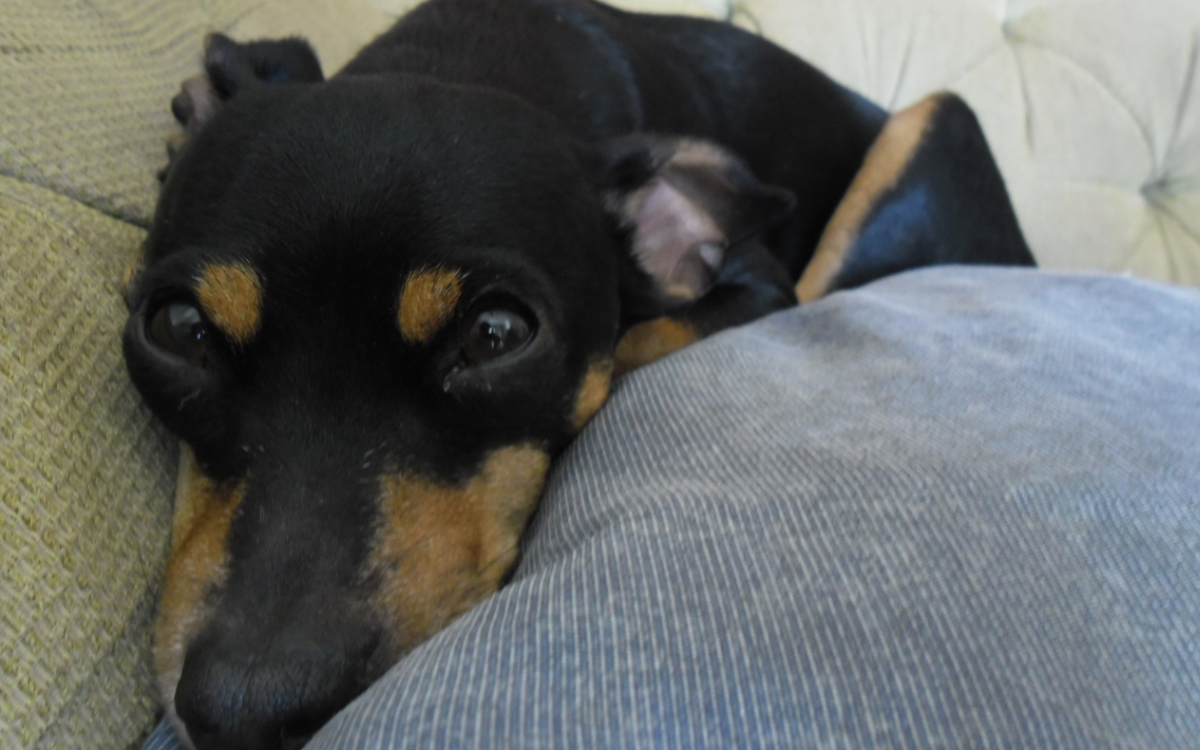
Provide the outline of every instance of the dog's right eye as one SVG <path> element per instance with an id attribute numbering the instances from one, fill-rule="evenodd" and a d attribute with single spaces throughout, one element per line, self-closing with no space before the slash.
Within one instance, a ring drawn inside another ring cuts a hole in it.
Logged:
<path id="1" fill-rule="evenodd" d="M 209 336 L 206 323 L 200 311 L 193 305 L 182 302 L 166 303 L 155 312 L 148 326 L 148 336 L 151 341 L 161 348 L 194 364 L 203 365 L 207 357 Z"/>

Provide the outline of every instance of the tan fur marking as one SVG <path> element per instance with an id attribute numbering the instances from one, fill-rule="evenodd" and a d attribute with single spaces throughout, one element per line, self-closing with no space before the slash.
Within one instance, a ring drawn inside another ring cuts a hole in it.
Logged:
<path id="1" fill-rule="evenodd" d="M 382 523 L 375 540 L 367 575 L 381 578 L 375 604 L 391 626 L 391 647 L 398 658 L 498 589 L 501 579 L 516 560 L 518 539 L 541 494 L 550 459 L 544 451 L 529 445 L 501 448 L 488 455 L 479 474 L 461 486 L 447 487 L 419 477 L 395 474 L 382 478 Z"/>
<path id="2" fill-rule="evenodd" d="M 140 247 L 128 260 L 122 275 L 122 292 L 128 297 L 134 284 L 144 269 L 144 251 Z"/>
<path id="3" fill-rule="evenodd" d="M 403 338 L 410 343 L 428 343 L 448 322 L 459 302 L 461 294 L 461 275 L 459 271 L 442 268 L 432 268 L 414 271 L 407 278 L 401 293 L 398 315 L 398 323 Z"/>
<path id="4" fill-rule="evenodd" d="M 812 258 L 795 289 L 801 304 L 813 301 L 827 294 L 844 266 L 847 254 L 857 240 L 861 227 L 882 194 L 896 185 L 921 142 L 944 94 L 935 94 L 892 116 L 868 152 L 859 171 L 826 227 Z"/>
<path id="5" fill-rule="evenodd" d="M 227 535 L 244 490 L 243 486 L 218 484 L 203 474 L 189 448 L 184 444 L 181 449 L 172 532 L 172 547 L 159 609 L 154 648 L 154 661 L 161 697 L 176 728 L 184 731 L 174 712 L 174 697 L 189 642 L 202 627 L 211 613 L 205 603 L 205 594 L 212 586 L 221 584 L 227 572 Z"/>
<path id="6" fill-rule="evenodd" d="M 256 272 L 247 265 L 240 263 L 228 264 L 216 264 L 206 267 L 198 280 L 196 295 L 209 320 L 236 343 L 244 345 L 250 342 L 258 330 L 261 323 L 263 292 L 262 285 Z"/>
<path id="7" fill-rule="evenodd" d="M 706 142 L 692 139 L 683 139 L 678 144 L 676 152 L 672 156 L 669 161 L 672 166 L 710 169 L 720 167 L 728 167 L 731 161 L 729 157 L 719 149 Z"/>
<path id="8" fill-rule="evenodd" d="M 700 339 L 697 333 L 690 325 L 668 317 L 662 317 L 635 325 L 618 342 L 615 358 L 614 376 L 621 375 L 662 358 Z"/>
<path id="9" fill-rule="evenodd" d="M 176 132 L 169 134 L 166 138 L 166 147 L 169 155 L 172 155 L 180 150 L 189 140 L 188 135 L 184 132 Z"/>
<path id="10" fill-rule="evenodd" d="M 607 398 L 609 393 L 614 366 L 613 360 L 609 358 L 593 360 L 585 376 L 578 392 L 572 424 L 574 429 L 577 433 L 590 421 L 603 405 Z"/>

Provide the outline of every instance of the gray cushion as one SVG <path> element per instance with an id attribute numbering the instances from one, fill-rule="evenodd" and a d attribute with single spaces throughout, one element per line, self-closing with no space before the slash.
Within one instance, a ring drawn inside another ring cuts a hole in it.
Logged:
<path id="1" fill-rule="evenodd" d="M 1118 278 L 979 268 L 940 268 L 908 273 L 725 333 L 621 380 L 604 410 L 557 465 L 513 583 L 404 660 L 320 734 L 311 748 L 896 747 L 1196 747 L 1200 715 L 1200 294 Z"/>

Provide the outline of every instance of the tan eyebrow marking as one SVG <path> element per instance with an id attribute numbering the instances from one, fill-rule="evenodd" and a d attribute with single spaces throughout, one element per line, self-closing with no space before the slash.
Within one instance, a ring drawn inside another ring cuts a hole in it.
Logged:
<path id="1" fill-rule="evenodd" d="M 448 322 L 460 300 L 462 289 L 462 276 L 460 271 L 439 267 L 411 271 L 405 282 L 400 297 L 398 316 L 399 329 L 405 341 L 416 344 L 428 343 Z"/>
<path id="2" fill-rule="evenodd" d="M 196 292 L 197 298 L 210 321 L 235 342 L 244 345 L 251 341 L 261 325 L 263 290 L 261 282 L 256 272 L 249 266 L 243 263 L 215 264 L 207 266 L 199 277 Z"/>

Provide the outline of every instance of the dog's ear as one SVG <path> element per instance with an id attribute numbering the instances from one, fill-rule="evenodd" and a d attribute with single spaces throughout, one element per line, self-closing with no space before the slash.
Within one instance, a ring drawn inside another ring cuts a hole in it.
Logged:
<path id="1" fill-rule="evenodd" d="M 602 145 L 602 198 L 629 246 L 631 257 L 657 288 L 660 303 L 667 309 L 699 299 L 713 285 L 729 247 L 752 237 L 783 219 L 796 204 L 790 191 L 761 184 L 737 156 L 714 144 L 700 140 L 635 134 Z"/>
<path id="2" fill-rule="evenodd" d="M 864 159 L 864 163 L 827 226 L 812 259 L 795 289 L 801 303 L 809 302 L 838 289 L 851 288 L 902 270 L 943 263 L 974 263 L 1016 265 L 1034 265 L 1001 176 L 978 121 L 968 105 L 952 93 L 938 93 L 892 116 Z"/>

